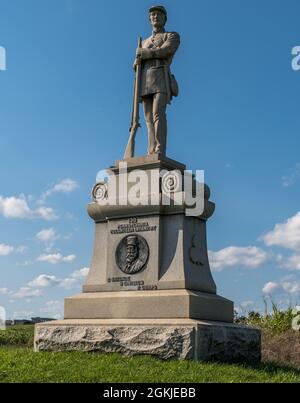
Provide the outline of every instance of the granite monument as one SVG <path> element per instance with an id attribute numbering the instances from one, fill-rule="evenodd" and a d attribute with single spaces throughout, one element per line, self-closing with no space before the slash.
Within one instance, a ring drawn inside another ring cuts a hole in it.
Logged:
<path id="1" fill-rule="evenodd" d="M 214 213 L 215 205 L 210 199 L 210 188 L 203 184 L 203 208 L 195 214 L 187 214 L 188 201 L 197 188 L 197 180 L 191 177 L 192 187 L 188 186 L 185 177 L 186 165 L 166 157 L 167 120 L 166 109 L 172 98 L 178 94 L 178 86 L 175 78 L 170 71 L 170 65 L 180 43 L 179 33 L 165 31 L 164 27 L 167 20 L 167 12 L 163 6 L 154 6 L 148 11 L 153 33 L 146 41 L 139 40 L 135 63 L 135 85 L 130 135 L 124 158 L 108 169 L 108 181 L 95 184 L 92 193 L 92 201 L 87 208 L 89 215 L 95 223 L 94 251 L 88 276 L 80 294 L 65 299 L 64 320 L 35 325 L 35 351 L 59 351 L 79 349 L 84 351 L 117 352 L 130 355 L 139 354 L 148 354 L 162 358 L 231 361 L 258 361 L 260 357 L 260 333 L 257 329 L 235 325 L 233 302 L 218 295 L 216 286 L 210 268 L 207 249 L 206 229 L 208 220 Z M 143 103 L 149 138 L 148 154 L 140 157 L 134 155 L 134 143 L 139 123 L 139 105 Z M 140 176 L 147 185 L 138 189 L 139 203 L 132 203 L 129 196 L 135 193 L 137 184 L 127 178 Z"/>

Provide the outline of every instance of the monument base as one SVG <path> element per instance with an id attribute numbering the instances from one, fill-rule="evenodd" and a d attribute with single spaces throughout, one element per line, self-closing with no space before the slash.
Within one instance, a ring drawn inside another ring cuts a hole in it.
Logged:
<path id="1" fill-rule="evenodd" d="M 118 292 L 84 293 L 65 299 L 65 304 L 64 319 L 71 319 L 142 319 L 192 319 L 214 321 L 227 322 L 232 323 L 234 319 L 234 313 L 233 302 L 214 294 L 210 294 L 201 292 L 181 289 L 183 290 L 128 291 Z"/>
<path id="2" fill-rule="evenodd" d="M 134 319 L 114 320 L 110 319 L 102 320 L 65 320 L 38 324 L 35 328 L 35 351 L 69 351 L 74 350 L 105 353 L 120 353 L 127 356 L 140 355 L 150 355 L 162 359 L 168 359 L 229 362 L 258 362 L 261 357 L 261 335 L 258 329 L 226 323 L 217 322 L 199 321 L 188 319 Z"/>

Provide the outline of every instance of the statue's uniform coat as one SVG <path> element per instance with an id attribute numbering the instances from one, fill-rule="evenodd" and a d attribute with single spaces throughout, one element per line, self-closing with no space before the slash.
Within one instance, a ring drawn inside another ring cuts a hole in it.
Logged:
<path id="1" fill-rule="evenodd" d="M 166 78 L 164 66 L 170 66 L 173 58 L 180 44 L 180 37 L 178 33 L 174 32 L 162 32 L 154 35 L 143 41 L 142 46 L 143 58 L 142 67 L 141 90 L 140 94 L 142 97 L 159 93 L 163 93 L 167 94 Z"/>
<path id="2" fill-rule="evenodd" d="M 172 89 L 170 73 L 170 66 L 174 56 L 180 44 L 180 37 L 178 33 L 174 32 L 167 32 L 163 31 L 154 34 L 143 42 L 141 47 L 140 54 L 142 60 L 141 67 L 142 67 L 141 78 L 140 96 L 143 102 L 145 118 L 148 130 L 148 154 L 159 153 L 165 156 L 166 150 L 167 124 L 166 113 L 166 107 L 172 98 Z"/>

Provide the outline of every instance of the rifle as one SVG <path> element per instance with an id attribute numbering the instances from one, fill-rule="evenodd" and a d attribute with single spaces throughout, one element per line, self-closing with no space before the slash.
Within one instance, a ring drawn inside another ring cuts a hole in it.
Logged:
<path id="1" fill-rule="evenodd" d="M 138 128 L 141 127 L 139 120 L 140 120 L 139 113 L 140 94 L 141 78 L 141 62 L 140 58 L 137 59 L 135 80 L 134 89 L 133 105 L 132 112 L 132 117 L 130 130 L 130 134 L 129 138 L 124 157 L 126 159 L 134 157 L 135 143 L 135 139 Z M 140 36 L 138 43 L 138 48 L 142 48 L 142 39 Z"/>

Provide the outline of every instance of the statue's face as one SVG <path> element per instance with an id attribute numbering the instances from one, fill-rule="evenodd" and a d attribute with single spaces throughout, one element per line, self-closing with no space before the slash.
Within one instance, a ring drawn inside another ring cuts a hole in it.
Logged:
<path id="1" fill-rule="evenodd" d="M 131 263 L 138 258 L 138 250 L 137 245 L 128 245 L 127 248 L 127 254 L 126 256 L 127 262 Z"/>
<path id="2" fill-rule="evenodd" d="M 164 13 L 158 10 L 155 10 L 150 12 L 150 19 L 151 25 L 155 28 L 160 28 L 164 27 L 166 20 L 165 22 L 165 17 Z"/>

